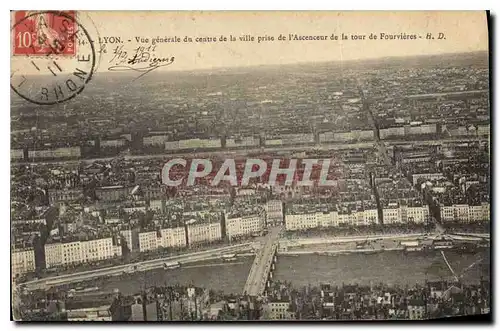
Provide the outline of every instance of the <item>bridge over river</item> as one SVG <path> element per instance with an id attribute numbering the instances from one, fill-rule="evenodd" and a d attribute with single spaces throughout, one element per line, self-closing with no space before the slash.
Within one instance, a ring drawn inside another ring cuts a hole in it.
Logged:
<path id="1" fill-rule="evenodd" d="M 259 296 L 264 294 L 269 284 L 268 283 L 273 276 L 272 272 L 274 271 L 277 260 L 278 242 L 281 231 L 281 227 L 271 228 L 267 235 L 264 243 L 261 248 L 257 253 L 245 284 L 243 292 L 254 297 Z"/>

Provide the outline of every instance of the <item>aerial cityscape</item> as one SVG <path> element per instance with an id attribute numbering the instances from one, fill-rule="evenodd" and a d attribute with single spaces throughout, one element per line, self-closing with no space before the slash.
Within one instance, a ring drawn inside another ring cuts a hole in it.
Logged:
<path id="1" fill-rule="evenodd" d="M 277 320 L 418 320 L 490 314 L 490 117 L 489 60 L 487 52 L 452 54 L 191 71 L 155 71 L 131 83 L 131 72 L 108 72 L 96 75 L 81 94 L 63 103 L 42 107 L 11 93 L 11 260 L 13 320 L 29 321 L 234 321 Z M 216 172 L 230 158 L 241 176 L 248 160 L 277 161 L 282 168 L 297 159 L 297 173 L 277 176 L 275 184 L 268 181 L 273 171 L 230 185 L 228 180 L 212 185 Z M 187 184 L 179 167 L 166 174 L 182 185 L 164 185 L 164 165 L 172 159 L 186 160 L 184 171 L 200 171 L 196 166 L 185 166 L 201 159 L 209 161 L 213 170 Z M 312 167 L 313 185 L 301 185 L 308 159 L 329 160 L 325 171 Z"/>

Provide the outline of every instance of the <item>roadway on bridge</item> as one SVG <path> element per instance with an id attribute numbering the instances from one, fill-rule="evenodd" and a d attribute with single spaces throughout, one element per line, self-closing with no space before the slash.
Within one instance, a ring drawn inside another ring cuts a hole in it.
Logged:
<path id="1" fill-rule="evenodd" d="M 264 246 L 257 252 L 254 262 L 252 266 L 244 288 L 244 293 L 245 293 L 251 296 L 259 296 L 264 292 L 268 274 L 270 270 L 275 251 L 276 251 L 281 230 L 281 227 L 277 227 L 269 229 Z"/>

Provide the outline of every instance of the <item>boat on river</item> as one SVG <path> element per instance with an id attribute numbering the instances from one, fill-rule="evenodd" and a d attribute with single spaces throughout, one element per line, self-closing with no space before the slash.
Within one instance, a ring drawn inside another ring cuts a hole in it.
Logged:
<path id="1" fill-rule="evenodd" d="M 450 249 L 454 248 L 454 244 L 452 240 L 434 240 L 433 243 L 433 248 L 441 250 L 442 249 Z"/>
<path id="2" fill-rule="evenodd" d="M 224 254 L 222 257 L 222 261 L 225 262 L 232 262 L 237 260 L 236 254 Z"/>
<path id="3" fill-rule="evenodd" d="M 170 270 L 180 268 L 181 266 L 179 262 L 165 262 L 163 266 L 165 270 Z"/>

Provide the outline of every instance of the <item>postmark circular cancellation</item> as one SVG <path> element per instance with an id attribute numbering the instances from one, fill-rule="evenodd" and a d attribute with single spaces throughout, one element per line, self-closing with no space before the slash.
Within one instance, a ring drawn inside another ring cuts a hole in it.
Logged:
<path id="1" fill-rule="evenodd" d="M 11 89 L 21 97 L 33 103 L 41 105 L 50 105 L 60 103 L 72 99 L 84 90 L 85 86 L 91 79 L 96 67 L 96 54 L 94 43 L 86 29 L 77 20 L 76 11 L 43 11 L 39 12 L 17 11 L 14 14 L 14 24 L 11 30 L 12 38 Z"/>

